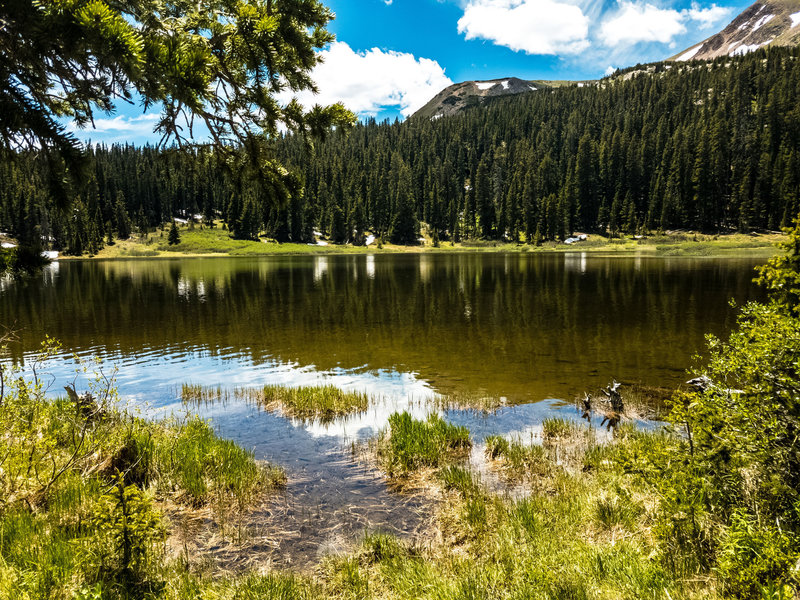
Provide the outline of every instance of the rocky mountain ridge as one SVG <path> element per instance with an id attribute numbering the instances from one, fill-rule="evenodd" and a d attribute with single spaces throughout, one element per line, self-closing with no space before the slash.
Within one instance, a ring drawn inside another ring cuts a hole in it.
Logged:
<path id="1" fill-rule="evenodd" d="M 669 59 L 674 61 L 705 60 L 725 56 L 733 56 L 750 52 L 769 45 L 786 46 L 800 44 L 800 0 L 758 0 L 732 20 L 730 24 L 721 31 L 677 54 Z"/>

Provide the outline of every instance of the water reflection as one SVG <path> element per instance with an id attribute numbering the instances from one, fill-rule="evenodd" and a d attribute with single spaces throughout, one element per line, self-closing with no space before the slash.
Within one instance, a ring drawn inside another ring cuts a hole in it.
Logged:
<path id="1" fill-rule="evenodd" d="M 705 332 L 721 334 L 732 326 L 736 311 L 727 305 L 731 296 L 740 302 L 759 296 L 752 280 L 753 259 L 702 259 L 606 258 L 577 253 L 564 255 L 460 255 L 454 254 L 330 256 L 63 263 L 32 281 L 5 283 L 0 292 L 0 322 L 21 328 L 21 343 L 14 348 L 17 360 L 36 347 L 45 333 L 60 339 L 71 353 L 94 353 L 132 367 L 147 365 L 147 380 L 164 384 L 201 377 L 213 384 L 248 373 L 268 384 L 272 372 L 287 367 L 328 373 L 337 369 L 362 373 L 408 373 L 440 392 L 478 391 L 517 402 L 572 395 L 612 378 L 667 386 L 681 380 L 693 354 L 702 349 Z"/>

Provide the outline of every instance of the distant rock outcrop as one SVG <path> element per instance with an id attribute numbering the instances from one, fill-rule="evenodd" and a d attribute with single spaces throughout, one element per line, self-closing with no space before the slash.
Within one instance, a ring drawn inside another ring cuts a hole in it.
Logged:
<path id="1" fill-rule="evenodd" d="M 787 46 L 800 44 L 800 0 L 758 0 L 735 18 L 725 29 L 701 42 L 670 58 L 675 61 L 702 60 L 747 53 L 768 45 Z"/>
<path id="2" fill-rule="evenodd" d="M 469 81 L 455 84 L 445 89 L 438 94 L 414 114 L 414 118 L 425 118 L 434 119 L 455 114 L 467 107 L 478 104 L 486 98 L 531 92 L 546 88 L 554 87 L 559 84 L 554 82 L 522 80 L 514 77 L 485 81 Z"/>

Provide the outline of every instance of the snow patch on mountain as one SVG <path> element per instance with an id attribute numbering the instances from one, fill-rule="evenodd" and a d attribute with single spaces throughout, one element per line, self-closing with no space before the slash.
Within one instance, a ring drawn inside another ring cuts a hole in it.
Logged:
<path id="1" fill-rule="evenodd" d="M 735 56 L 743 55 L 756 50 L 763 46 L 770 44 L 774 39 L 770 39 L 766 41 L 759 44 L 744 44 L 736 48 L 736 49 L 729 53 L 730 55 Z"/>
<path id="2" fill-rule="evenodd" d="M 694 57 L 700 49 L 702 45 L 698 45 L 679 56 L 676 60 L 681 61 L 687 61 Z"/>
<path id="3" fill-rule="evenodd" d="M 751 31 L 755 31 L 757 30 L 764 25 L 774 18 L 776 16 L 773 14 L 769 14 L 759 19 L 753 27 Z"/>
<path id="4" fill-rule="evenodd" d="M 791 19 L 792 23 L 791 27 L 793 28 L 800 24 L 800 12 L 797 12 L 790 15 L 789 15 Z"/>
<path id="5" fill-rule="evenodd" d="M 493 82 L 475 82 L 475 84 L 480 90 L 484 91 L 490 89 L 496 85 L 497 85 L 497 82 L 491 81 Z"/>

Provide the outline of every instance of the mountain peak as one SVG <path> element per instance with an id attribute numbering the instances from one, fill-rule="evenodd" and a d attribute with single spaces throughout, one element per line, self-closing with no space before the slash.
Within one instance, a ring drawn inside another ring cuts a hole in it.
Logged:
<path id="1" fill-rule="evenodd" d="M 717 57 L 744 54 L 769 45 L 787 46 L 800 44 L 800 0 L 758 0 L 740 14 L 724 29 L 703 41 L 673 56 L 670 60 L 680 61 L 712 59 Z"/>
<path id="2" fill-rule="evenodd" d="M 540 90 L 572 85 L 584 86 L 588 83 L 583 81 L 565 81 L 525 80 L 514 77 L 508 77 L 499 79 L 487 80 L 467 81 L 451 85 L 439 93 L 413 115 L 414 118 L 423 118 L 434 119 L 455 114 L 468 107 L 479 104 L 487 99 L 502 96 L 534 92 Z"/>
<path id="3" fill-rule="evenodd" d="M 548 87 L 545 82 L 523 80 L 515 77 L 478 81 L 467 81 L 448 86 L 414 114 L 415 117 L 429 118 L 433 119 L 454 114 L 469 106 L 476 104 L 485 98 L 535 91 L 543 87 Z"/>

